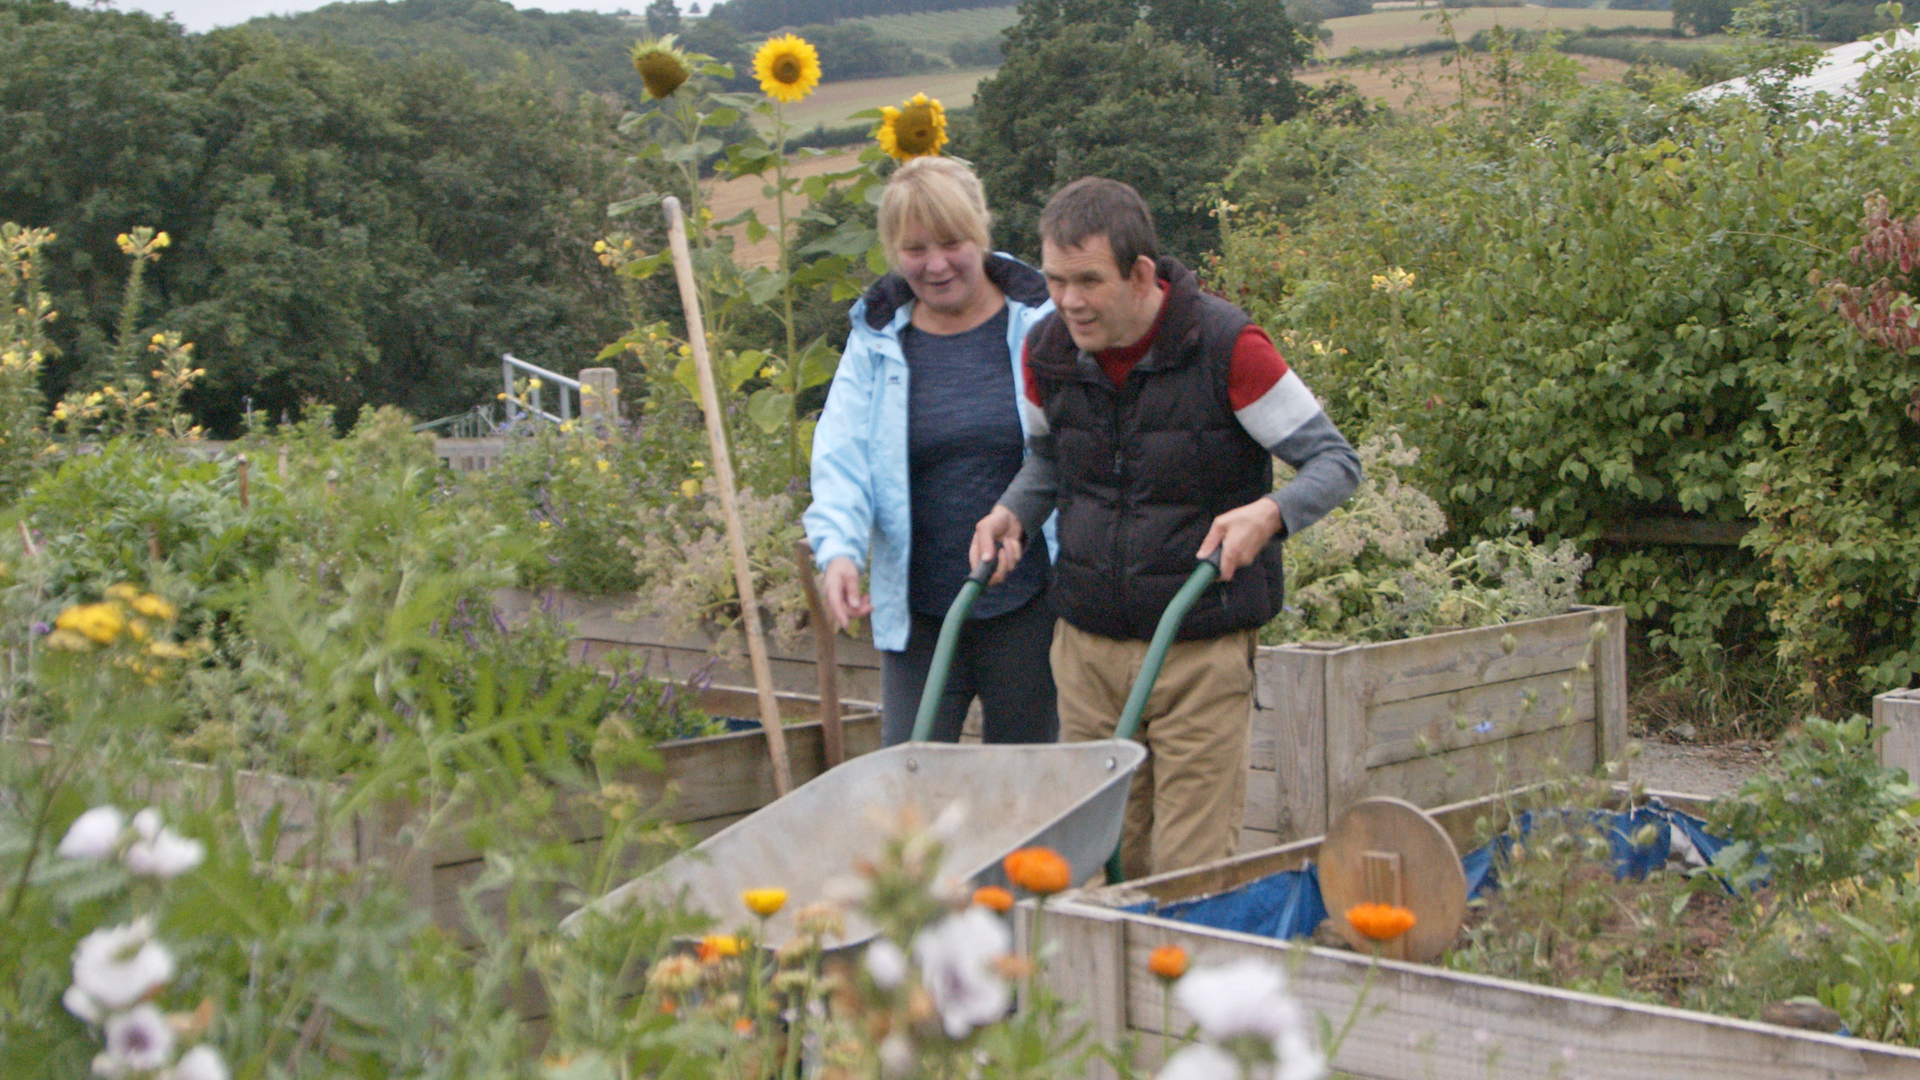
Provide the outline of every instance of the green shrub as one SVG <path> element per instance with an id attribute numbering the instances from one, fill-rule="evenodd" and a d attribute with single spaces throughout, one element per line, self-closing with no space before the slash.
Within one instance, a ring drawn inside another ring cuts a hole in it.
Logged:
<path id="1" fill-rule="evenodd" d="M 1849 274 L 1845 252 L 1859 243 L 1861 199 L 1881 189 L 1900 218 L 1920 209 L 1920 191 L 1899 150 L 1920 122 L 1902 103 L 1912 84 L 1890 79 L 1859 121 L 1816 123 L 1817 115 L 1642 98 L 1616 90 L 1561 91 L 1451 114 L 1440 127 L 1381 124 L 1336 142 L 1324 165 L 1277 147 L 1293 129 L 1263 131 L 1247 160 L 1279 161 L 1325 194 L 1304 210 L 1266 211 L 1257 169 L 1226 189 L 1238 207 L 1217 277 L 1262 323 L 1326 350 L 1294 357 L 1343 430 L 1361 434 L 1395 425 L 1423 455 L 1409 478 L 1440 502 L 1458 541 L 1505 532 L 1512 506 L 1533 508 L 1538 534 L 1590 547 L 1590 589 L 1648 626 L 1651 640 L 1700 672 L 1754 643 L 1795 665 L 1801 698 L 1827 714 L 1863 706 L 1868 692 L 1906 684 L 1920 669 L 1920 626 L 1908 601 L 1920 586 L 1920 475 L 1901 466 L 1912 439 L 1904 409 L 1920 379 L 1906 357 L 1862 339 L 1839 317 L 1820 310 L 1810 274 Z M 1599 543 L 1613 525 L 1680 515 L 1718 522 L 1760 521 L 1739 550 Z M 1413 285 L 1394 292 L 1374 283 L 1399 268 Z"/>

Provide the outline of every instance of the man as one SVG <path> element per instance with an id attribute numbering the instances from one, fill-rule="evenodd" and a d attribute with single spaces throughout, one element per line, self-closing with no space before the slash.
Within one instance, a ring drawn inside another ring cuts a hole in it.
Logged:
<path id="1" fill-rule="evenodd" d="M 1150 211 L 1133 188 L 1107 178 L 1084 178 L 1058 191 L 1041 215 L 1042 269 L 1057 309 L 1025 341 L 1025 395 L 1032 454 L 993 510 L 977 526 L 970 554 L 974 562 L 998 557 L 998 576 L 1019 563 L 1024 543 L 1057 507 L 1059 542 L 1054 597 L 1060 615 L 1050 656 L 1058 691 L 1063 740 L 1110 738 L 1160 616 L 1200 559 L 1219 552 L 1220 578 L 1191 609 L 1164 664 L 1136 735 L 1149 751 L 1130 791 L 1121 856 L 1129 878 L 1191 866 L 1232 855 L 1242 819 L 1256 630 L 1278 613 L 1283 592 L 1281 541 L 1317 520 L 1351 493 L 1361 477 L 1358 457 L 1247 313 L 1201 291 L 1195 275 L 1171 258 L 1159 258 Z M 1271 470 L 1275 455 L 1296 469 L 1295 477 L 1276 493 Z"/>

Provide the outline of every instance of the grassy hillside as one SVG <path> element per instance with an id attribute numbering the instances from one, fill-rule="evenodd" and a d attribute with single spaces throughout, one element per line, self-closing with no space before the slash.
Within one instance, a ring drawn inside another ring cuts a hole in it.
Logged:
<path id="1" fill-rule="evenodd" d="M 335 3 L 299 15 L 259 17 L 246 24 L 286 39 L 314 45 L 329 41 L 385 59 L 433 55 L 449 59 L 484 83 L 518 70 L 522 62 L 565 87 L 627 95 L 637 87 L 627 51 L 640 30 L 616 16 L 584 11 L 550 13 L 534 9 L 522 11 L 501 0 L 371 0 L 367 2 Z"/>
<path id="2" fill-rule="evenodd" d="M 938 71 L 915 75 L 825 83 L 803 102 L 786 108 L 785 113 L 789 123 L 797 130 L 807 130 L 819 125 L 831 128 L 850 124 L 849 114 L 885 105 L 896 105 L 918 93 L 925 93 L 951 110 L 969 107 L 972 103 L 975 85 L 993 72 L 988 69 Z"/>
<path id="3" fill-rule="evenodd" d="M 1010 5 L 905 15 L 873 16 L 847 21 L 870 25 L 880 37 L 902 41 L 926 52 L 943 53 L 955 43 L 961 41 L 994 38 L 1018 21 L 1018 8 Z"/>

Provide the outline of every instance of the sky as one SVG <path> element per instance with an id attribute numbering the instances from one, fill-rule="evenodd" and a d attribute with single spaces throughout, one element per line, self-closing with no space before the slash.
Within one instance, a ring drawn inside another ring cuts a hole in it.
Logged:
<path id="1" fill-rule="evenodd" d="M 234 25 L 262 15 L 299 13 L 323 6 L 331 0 L 114 0 L 113 6 L 122 10 L 137 10 L 157 15 L 170 14 L 189 31 L 202 32 L 218 27 Z M 559 0 L 553 3 L 513 3 L 519 9 L 584 10 L 610 13 L 625 10 L 637 13 L 644 10 L 648 0 Z M 691 0 L 680 0 L 683 10 Z"/>

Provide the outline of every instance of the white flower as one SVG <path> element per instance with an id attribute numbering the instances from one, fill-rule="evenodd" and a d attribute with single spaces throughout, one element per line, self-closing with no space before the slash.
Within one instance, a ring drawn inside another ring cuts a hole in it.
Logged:
<path id="1" fill-rule="evenodd" d="M 1240 1080 L 1240 1065 L 1234 1057 L 1219 1048 L 1207 1043 L 1194 1043 L 1181 1048 L 1167 1060 L 1157 1075 L 1157 1080 Z"/>
<path id="2" fill-rule="evenodd" d="M 995 969 L 995 962 L 1007 955 L 1012 943 L 1009 929 L 996 914 L 977 906 L 949 916 L 915 937 L 914 952 L 922 968 L 924 982 L 950 1038 L 962 1038 L 975 1027 L 1003 1018 L 1009 1006 L 1010 993 L 1008 985 Z"/>
<path id="3" fill-rule="evenodd" d="M 162 822 L 157 809 L 149 806 L 136 813 L 132 820 L 132 826 L 134 830 L 142 839 L 153 840 L 161 830 Z"/>
<path id="4" fill-rule="evenodd" d="M 968 816 L 968 807 L 964 800 L 956 800 L 943 808 L 935 818 L 927 831 L 932 837 L 943 842 L 951 841 L 959 836 Z"/>
<path id="5" fill-rule="evenodd" d="M 152 940 L 153 927 L 150 919 L 143 917 L 128 925 L 95 931 L 81 940 L 73 954 L 73 986 L 99 1007 L 108 1010 L 125 1009 L 171 979 L 174 972 L 174 961 L 169 951 L 160 943 Z M 67 1008 L 81 1015 L 70 1000 Z"/>
<path id="6" fill-rule="evenodd" d="M 68 988 L 62 996 L 63 1005 L 76 1017 L 88 1023 L 95 1024 L 99 1023 L 104 1015 L 100 1006 L 95 1000 L 76 985 Z"/>
<path id="7" fill-rule="evenodd" d="M 70 859 L 91 860 L 102 860 L 111 856 L 126 827 L 125 815 L 116 807 L 109 804 L 87 810 L 74 821 L 56 849 L 59 855 Z"/>
<path id="8" fill-rule="evenodd" d="M 1274 1080 L 1318 1080 L 1326 1074 L 1326 1062 L 1310 1040 L 1300 1006 L 1285 991 L 1285 979 L 1279 968 L 1259 960 L 1244 959 L 1222 967 L 1193 970 L 1175 986 L 1174 998 L 1210 1040 L 1224 1045 L 1248 1039 L 1270 1046 L 1275 1063 Z"/>
<path id="9" fill-rule="evenodd" d="M 896 1029 L 883 1038 L 876 1049 L 884 1076 L 893 1077 L 903 1077 L 911 1074 L 915 1064 L 914 1050 L 910 1040 L 902 1031 Z"/>
<path id="10" fill-rule="evenodd" d="M 873 941 L 865 951 L 864 963 L 868 973 L 876 985 L 885 990 L 897 989 L 904 981 L 908 972 L 908 959 L 905 953 L 898 945 L 887 939 L 881 938 Z"/>
<path id="11" fill-rule="evenodd" d="M 160 1011 L 152 1005 L 143 1003 L 125 1012 L 117 1014 L 108 1019 L 105 1026 L 106 1051 L 94 1059 L 93 1072 L 108 1077 L 118 1077 L 127 1071 L 146 1072 L 160 1069 L 170 1059 L 174 1041 L 173 1031 Z"/>
<path id="12" fill-rule="evenodd" d="M 182 836 L 170 829 L 160 828 L 152 837 L 138 840 L 129 845 L 124 857 L 128 868 L 133 874 L 164 879 L 170 879 L 196 867 L 205 859 L 205 847 L 200 841 Z"/>
<path id="13" fill-rule="evenodd" d="M 173 1068 L 165 1075 L 164 1080 L 229 1080 L 229 1072 L 222 1058 L 214 1048 L 202 1043 L 187 1051 Z"/>

